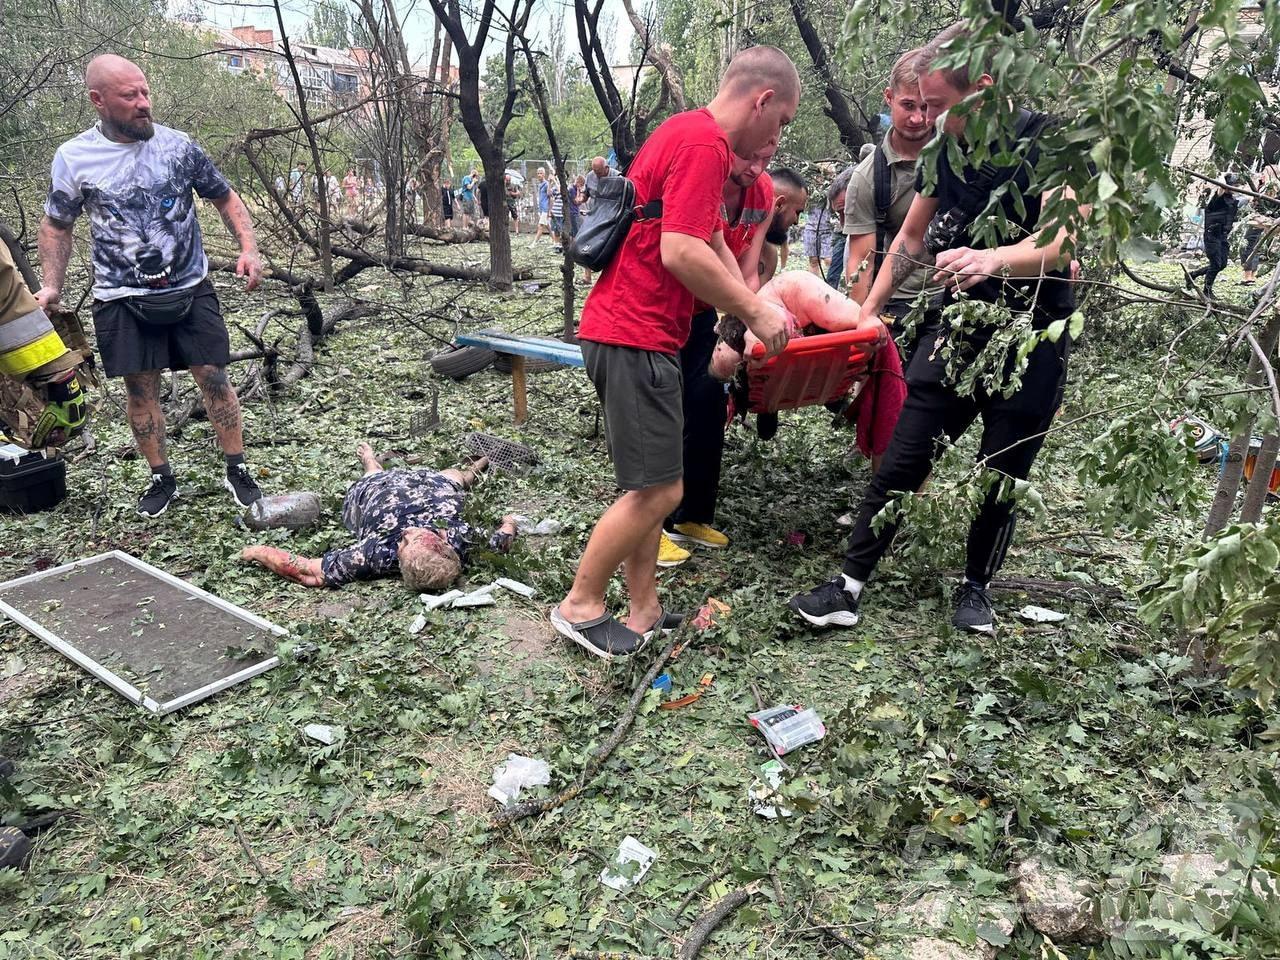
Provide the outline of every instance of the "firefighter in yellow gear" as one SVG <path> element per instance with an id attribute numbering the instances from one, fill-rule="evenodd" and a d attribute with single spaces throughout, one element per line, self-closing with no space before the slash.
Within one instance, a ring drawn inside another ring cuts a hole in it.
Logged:
<path id="1" fill-rule="evenodd" d="M 45 406 L 31 436 L 32 447 L 56 446 L 64 443 L 84 427 L 86 420 L 85 398 L 76 377 L 76 370 L 81 358 L 69 349 L 25 284 L 5 243 L 0 242 L 0 374 L 24 382 L 45 400 Z M 0 421 L 0 435 L 5 432 Z"/>

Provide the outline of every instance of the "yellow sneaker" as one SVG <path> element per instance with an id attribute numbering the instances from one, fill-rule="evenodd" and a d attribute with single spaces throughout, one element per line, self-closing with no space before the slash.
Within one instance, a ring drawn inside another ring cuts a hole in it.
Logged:
<path id="1" fill-rule="evenodd" d="M 672 567 L 680 565 L 690 558 L 691 552 L 680 547 L 669 538 L 665 532 L 661 534 L 657 563 L 658 567 Z"/>
<path id="2" fill-rule="evenodd" d="M 726 548 L 730 542 L 728 537 L 708 525 L 696 523 L 678 523 L 669 534 L 670 538 L 675 541 L 684 542 L 693 542 L 700 545 L 716 549 Z"/>

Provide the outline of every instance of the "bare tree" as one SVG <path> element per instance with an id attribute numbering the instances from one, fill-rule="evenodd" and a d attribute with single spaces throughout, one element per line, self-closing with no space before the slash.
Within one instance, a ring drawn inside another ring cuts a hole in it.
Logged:
<path id="1" fill-rule="evenodd" d="M 317 245 L 325 289 L 330 289 L 333 281 L 333 269 L 331 243 L 332 222 L 328 205 L 328 192 L 325 185 L 323 159 L 310 117 L 306 92 L 293 55 L 279 0 L 272 0 L 273 7 L 281 33 L 281 48 L 293 82 L 297 100 L 296 115 L 307 141 L 312 159 L 314 175 L 317 179 L 316 197 L 320 220 Z M 305 177 L 302 190 L 305 197 Z"/>
<path id="2" fill-rule="evenodd" d="M 568 223 L 571 215 L 570 206 L 572 202 L 564 155 L 552 123 L 547 91 L 538 62 L 526 35 L 522 32 L 519 36 L 519 41 L 528 66 L 531 93 L 548 139 L 562 200 L 563 223 Z M 563 248 L 562 272 L 563 338 L 566 342 L 575 342 L 576 336 L 574 283 L 575 267 L 569 253 L 569 245 L 562 236 Z"/>
<path id="3" fill-rule="evenodd" d="M 505 194 L 505 134 L 513 114 L 518 94 L 515 72 L 515 61 L 518 39 L 527 28 L 533 0 L 511 0 L 509 13 L 499 10 L 497 0 L 485 0 L 464 10 L 460 0 L 430 0 L 431 6 L 457 51 L 459 76 L 459 114 L 470 139 L 481 159 L 485 175 L 485 185 L 491 213 L 489 231 L 491 284 L 504 290 L 511 286 L 513 275 L 509 222 L 502 212 Z M 491 126 L 486 122 L 481 103 L 480 84 L 487 43 L 497 17 L 505 20 L 506 32 L 503 50 L 504 74 L 506 87 L 499 111 Z M 469 36 L 466 20 L 474 21 L 474 30 Z"/>
<path id="4" fill-rule="evenodd" d="M 601 22 L 604 0 L 573 0 L 580 51 L 587 75 L 610 128 L 612 144 L 620 165 L 625 169 L 646 138 L 652 122 L 674 103 L 684 104 L 683 92 L 673 60 L 669 56 L 665 58 L 665 67 L 654 60 L 652 48 L 653 32 L 651 24 L 637 31 L 642 50 L 630 94 L 624 97 L 615 80 L 605 44 L 612 45 L 612 38 L 603 34 Z M 641 71 L 646 62 L 655 64 L 661 82 L 657 101 L 651 109 L 645 110 L 639 104 Z"/>

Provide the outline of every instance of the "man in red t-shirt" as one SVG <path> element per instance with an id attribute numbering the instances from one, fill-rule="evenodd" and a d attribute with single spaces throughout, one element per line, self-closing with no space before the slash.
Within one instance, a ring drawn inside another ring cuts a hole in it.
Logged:
<path id="1" fill-rule="evenodd" d="M 722 192 L 735 153 L 746 158 L 774 149 L 782 126 L 790 122 L 798 106 L 800 83 L 793 62 L 777 47 L 757 46 L 741 51 L 726 70 L 716 96 L 706 108 L 678 114 L 664 122 L 641 148 L 626 175 L 635 183 L 638 206 L 661 198 L 661 217 L 635 223 L 585 302 L 579 329 L 584 361 L 605 413 L 606 436 L 622 496 L 604 513 L 591 535 L 568 596 L 550 612 L 554 628 L 592 653 L 605 658 L 636 652 L 650 636 L 673 628 L 679 618 L 663 610 L 656 592 L 656 561 L 662 523 L 682 497 L 682 380 L 677 355 L 689 337 L 695 297 L 741 318 L 774 355 L 786 345 L 787 329 L 785 314 L 757 297 L 711 243 L 720 231 Z M 607 582 L 621 564 L 631 603 L 625 623 L 611 616 L 603 601 Z"/>

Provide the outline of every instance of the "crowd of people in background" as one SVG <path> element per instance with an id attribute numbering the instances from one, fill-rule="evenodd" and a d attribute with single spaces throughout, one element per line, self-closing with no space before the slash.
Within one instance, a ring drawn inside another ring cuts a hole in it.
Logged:
<path id="1" fill-rule="evenodd" d="M 583 172 L 566 172 L 567 194 L 553 168 L 538 166 L 529 185 L 517 170 L 504 171 L 502 206 L 510 221 L 511 233 L 521 235 L 523 225 L 530 222 L 534 227 L 531 243 L 547 240 L 558 254 L 574 236 L 590 207 L 593 190 L 600 178 L 620 173 L 602 157 L 594 157 Z M 325 192 L 331 216 L 353 219 L 368 219 L 386 200 L 386 185 L 381 178 L 349 168 L 341 178 L 332 170 L 318 177 L 308 174 L 308 163 L 300 161 L 286 173 L 275 177 L 275 193 L 297 210 L 314 206 L 321 191 Z M 480 168 L 472 165 L 455 184 L 452 177 L 444 173 L 438 183 L 438 209 L 445 229 L 487 228 L 491 212 L 487 184 Z M 407 223 L 425 222 L 430 219 L 428 205 L 434 202 L 416 175 L 410 175 L 403 183 L 402 208 Z M 584 285 L 592 282 L 589 270 L 582 277 Z"/>

